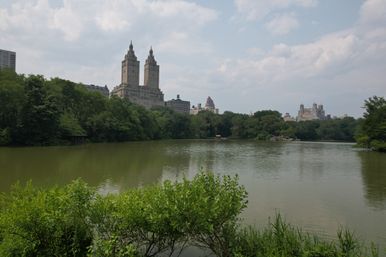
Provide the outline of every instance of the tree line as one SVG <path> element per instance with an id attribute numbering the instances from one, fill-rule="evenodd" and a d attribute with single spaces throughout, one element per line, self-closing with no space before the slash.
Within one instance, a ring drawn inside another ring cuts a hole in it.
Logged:
<path id="1" fill-rule="evenodd" d="M 78 180 L 66 186 L 43 189 L 35 187 L 30 184 L 24 186 L 16 185 L 10 194 L 0 194 L 0 255 L 4 257 L 56 256 L 97 257 L 133 257 L 180 256 L 188 247 L 197 247 L 210 256 L 227 257 L 261 257 L 266 256 L 279 257 L 283 256 L 296 257 L 353 257 L 380 256 L 376 246 L 367 247 L 348 231 L 339 230 L 336 241 L 327 241 L 306 233 L 284 221 L 279 215 L 269 223 L 266 228 L 258 229 L 252 226 L 248 227 L 242 225 L 239 215 L 247 207 L 247 193 L 244 187 L 239 184 L 237 177 L 222 176 L 201 172 L 192 179 L 179 182 L 166 181 L 161 185 L 127 190 L 118 194 L 100 195 L 97 190 Z"/>
<path id="2" fill-rule="evenodd" d="M 114 97 L 108 98 L 97 92 L 92 92 L 88 90 L 81 84 L 58 78 L 46 79 L 42 76 L 36 75 L 20 75 L 8 70 L 0 70 L 0 145 L 43 145 L 70 144 L 78 141 L 97 142 L 115 142 L 141 140 L 172 139 L 197 139 L 213 138 L 217 136 L 247 139 L 269 140 L 273 138 L 284 139 L 354 141 L 362 121 L 349 117 L 323 121 L 285 122 L 278 111 L 270 110 L 258 111 L 250 115 L 231 112 L 227 111 L 220 115 L 207 111 L 201 112 L 197 115 L 193 115 L 177 113 L 165 107 L 159 107 L 148 110 L 127 100 Z"/>

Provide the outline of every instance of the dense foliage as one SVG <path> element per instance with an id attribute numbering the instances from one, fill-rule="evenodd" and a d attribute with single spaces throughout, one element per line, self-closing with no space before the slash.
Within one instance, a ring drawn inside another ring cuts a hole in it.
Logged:
<path id="1" fill-rule="evenodd" d="M 361 123 L 359 135 L 356 137 L 358 144 L 365 147 L 375 149 L 373 150 L 386 152 L 386 100 L 382 97 L 375 96 L 365 101 L 365 110 L 364 119 Z"/>
<path id="2" fill-rule="evenodd" d="M 326 242 L 310 236 L 287 224 L 278 216 L 266 229 L 259 231 L 252 227 L 242 229 L 239 215 L 246 206 L 247 194 L 243 186 L 239 185 L 237 177 L 217 176 L 211 173 L 199 173 L 190 181 L 174 182 L 166 181 L 163 185 L 129 190 L 118 194 L 101 195 L 93 188 L 80 181 L 76 181 L 67 186 L 48 189 L 38 189 L 29 184 L 25 187 L 17 186 L 7 195 L 3 194 L 0 200 L 0 256 L 8 257 L 55 256 L 68 256 L 123 257 L 178 256 L 188 247 L 198 247 L 215 256 L 223 257 L 286 256 L 352 257 L 379 256 L 375 248 L 367 249 L 362 245 L 348 232 L 339 232 L 337 242 Z"/>
<path id="3" fill-rule="evenodd" d="M 206 111 L 201 112 L 197 115 L 180 114 L 169 109 L 160 107 L 149 110 L 116 97 L 108 98 L 97 92 L 90 92 L 83 85 L 56 78 L 47 80 L 41 76 L 29 76 L 19 75 L 11 71 L 0 70 L 0 145 L 44 145 L 77 143 L 86 141 L 93 142 L 111 142 L 158 139 L 207 138 L 212 138 L 219 134 L 223 137 L 244 138 L 263 140 L 288 138 L 304 140 L 330 140 L 353 141 L 358 121 L 352 118 L 335 119 L 326 121 L 284 122 L 279 112 L 268 110 L 258 111 L 251 115 L 233 113 L 228 111 L 221 115 Z"/>

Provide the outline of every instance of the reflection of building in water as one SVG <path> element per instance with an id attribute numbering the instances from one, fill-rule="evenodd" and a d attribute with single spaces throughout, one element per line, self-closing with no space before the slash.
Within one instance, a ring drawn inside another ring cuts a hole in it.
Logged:
<path id="1" fill-rule="evenodd" d="M 217 114 L 219 113 L 219 109 L 216 109 L 215 106 L 214 102 L 210 96 L 208 96 L 206 103 L 204 108 L 203 109 L 201 104 L 199 104 L 196 106 L 192 106 L 192 108 L 190 112 L 190 114 L 196 115 L 197 114 L 201 111 L 209 111 L 214 113 Z"/>
<path id="2" fill-rule="evenodd" d="M 385 170 L 386 164 L 386 159 L 382 153 L 368 152 L 357 152 L 361 160 L 362 182 L 365 190 L 364 194 L 370 206 L 384 210 L 386 210 L 386 174 Z"/>
<path id="3" fill-rule="evenodd" d="M 305 108 L 303 104 L 300 105 L 300 108 L 298 112 L 297 121 L 317 120 L 325 120 L 325 112 L 323 108 L 323 105 L 317 105 L 315 102 L 312 107 L 313 108 Z"/>

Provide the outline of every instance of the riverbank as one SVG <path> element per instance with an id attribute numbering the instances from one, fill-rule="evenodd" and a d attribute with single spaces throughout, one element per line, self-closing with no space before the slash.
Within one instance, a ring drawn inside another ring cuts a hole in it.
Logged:
<path id="1" fill-rule="evenodd" d="M 324 241 L 316 235 L 310 235 L 287 223 L 278 215 L 263 230 L 252 227 L 242 228 L 239 218 L 240 213 L 247 207 L 247 193 L 244 187 L 239 184 L 237 177 L 212 175 L 212 173 L 200 173 L 192 179 L 175 182 L 165 181 L 162 186 L 153 186 L 130 190 L 116 194 L 100 195 L 97 190 L 78 180 L 66 186 L 46 189 L 36 188 L 31 185 L 14 187 L 11 194 L 3 195 L 0 202 L 0 256 L 73 256 L 94 256 L 113 257 L 156 256 L 182 253 L 188 247 L 198 247 L 211 253 L 215 256 L 228 257 L 235 256 L 242 257 L 265 256 L 351 256 L 372 257 L 379 256 L 377 246 L 367 247 L 347 231 L 338 231 L 338 241 Z"/>

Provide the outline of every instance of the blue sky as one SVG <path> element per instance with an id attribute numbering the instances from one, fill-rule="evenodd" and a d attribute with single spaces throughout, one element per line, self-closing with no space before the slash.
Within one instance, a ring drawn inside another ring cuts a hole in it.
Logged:
<path id="1" fill-rule="evenodd" d="M 17 72 L 28 74 L 42 74 L 48 77 L 60 77 L 78 82 L 106 85 L 111 89 L 120 83 L 120 63 L 132 39 L 136 54 L 141 62 L 141 81 L 143 81 L 143 67 L 149 48 L 153 46 L 155 56 L 161 68 L 160 86 L 167 100 L 178 95 L 194 104 L 204 101 L 210 95 L 221 112 L 227 110 L 245 113 L 266 109 L 272 109 L 296 115 L 300 103 L 311 106 L 313 102 L 324 105 L 327 113 L 338 116 L 345 114 L 360 117 L 364 111 L 361 107 L 365 99 L 373 95 L 386 96 L 386 0 L 378 0 L 195 0 L 35 0 L 0 0 L 0 48 L 17 51 Z"/>

